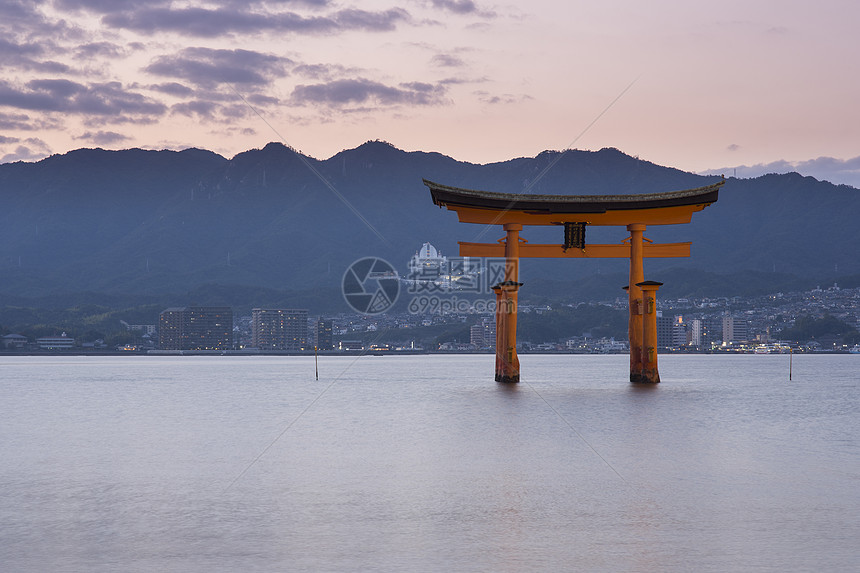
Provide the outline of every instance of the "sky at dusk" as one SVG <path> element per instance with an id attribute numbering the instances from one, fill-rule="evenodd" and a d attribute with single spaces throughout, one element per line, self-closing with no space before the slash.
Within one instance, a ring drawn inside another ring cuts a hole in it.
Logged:
<path id="1" fill-rule="evenodd" d="M 617 148 L 642 159 L 689 171 L 747 175 L 794 170 L 838 183 L 860 184 L 860 75 L 858 71 L 860 4 L 853 0 L 754 0 L 711 2 L 660 0 L 494 2 L 490 0 L 367 0 L 360 2 L 320 0 L 51 0 L 0 0 L 0 162 L 31 161 L 80 147 L 170 149 L 205 148 L 229 157 L 276 140 L 321 160 L 370 140 L 385 140 L 404 150 L 437 151 L 463 161 L 485 163 L 535 155 L 544 150 Z"/>

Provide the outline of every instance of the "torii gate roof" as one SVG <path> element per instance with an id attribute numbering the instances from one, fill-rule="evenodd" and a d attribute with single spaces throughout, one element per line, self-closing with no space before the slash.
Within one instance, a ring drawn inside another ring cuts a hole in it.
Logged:
<path id="1" fill-rule="evenodd" d="M 658 193 L 622 195 L 547 195 L 502 193 L 458 188 L 439 184 L 425 179 L 424 183 L 430 190 L 434 204 L 456 211 L 461 222 L 492 224 L 519 223 L 525 225 L 549 225 L 567 222 L 581 222 L 593 225 L 662 224 L 689 223 L 693 212 L 699 211 L 717 200 L 719 188 L 724 184 L 725 180 L 706 186 L 693 189 Z"/>

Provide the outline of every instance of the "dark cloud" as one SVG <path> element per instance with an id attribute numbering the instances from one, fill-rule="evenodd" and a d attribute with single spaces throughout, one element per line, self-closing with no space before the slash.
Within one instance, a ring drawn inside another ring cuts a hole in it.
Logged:
<path id="1" fill-rule="evenodd" d="M 327 80 L 339 75 L 342 75 L 350 71 L 349 69 L 337 64 L 301 64 L 292 69 L 293 75 L 300 75 L 307 78 L 318 80 Z"/>
<path id="2" fill-rule="evenodd" d="M 141 4 L 140 0 L 55 0 L 55 5 L 66 10 L 81 10 L 104 14 L 130 11 L 138 8 Z M 322 8 L 332 3 L 328 0 L 213 0 L 207 3 L 214 6 L 233 8 L 245 8 L 267 4 L 269 5 L 302 6 L 313 8 Z M 146 0 L 147 7 L 170 6 L 172 0 Z"/>
<path id="3" fill-rule="evenodd" d="M 0 0 L 0 12 L 3 16 L 0 26 L 16 32 L 25 32 L 31 29 L 31 27 L 37 27 L 48 22 L 40 10 L 39 2 L 31 0 Z"/>
<path id="4" fill-rule="evenodd" d="M 533 99 L 531 96 L 526 95 L 504 94 L 492 94 L 486 91 L 477 91 L 473 93 L 483 103 L 491 105 L 502 104 L 508 104 L 519 103 L 523 101 Z"/>
<path id="5" fill-rule="evenodd" d="M 116 132 L 104 131 L 99 131 L 95 132 L 87 132 L 73 138 L 77 140 L 86 140 L 98 145 L 111 145 L 130 140 L 131 138 L 125 135 Z"/>
<path id="6" fill-rule="evenodd" d="M 323 79 L 331 76 L 328 65 L 322 64 L 314 64 L 310 65 L 306 64 L 302 64 L 293 68 L 292 73 L 313 79 Z"/>
<path id="7" fill-rule="evenodd" d="M 460 14 L 466 14 L 473 13 L 478 11 L 476 4 L 471 0 L 431 0 L 434 7 L 443 9 Z"/>
<path id="8" fill-rule="evenodd" d="M 279 104 L 280 100 L 277 98 L 269 96 L 262 94 L 252 94 L 247 97 L 248 102 L 258 106 L 270 106 Z"/>
<path id="9" fill-rule="evenodd" d="M 176 55 L 159 57 L 153 63 L 146 67 L 144 71 L 157 75 L 183 79 L 201 87 L 212 88 L 224 83 L 255 86 L 266 86 L 276 77 L 282 77 L 287 75 L 286 67 L 294 63 L 287 58 L 245 50 L 217 50 L 206 48 L 186 48 Z"/>
<path id="10" fill-rule="evenodd" d="M 46 16 L 42 9 L 45 2 L 30 0 L 0 0 L 0 31 L 3 37 L 17 39 L 22 38 L 26 39 L 37 38 L 48 46 L 57 40 L 74 38 L 80 40 L 84 35 L 84 31 L 65 19 Z"/>
<path id="11" fill-rule="evenodd" d="M 741 147 L 740 145 L 736 144 L 730 144 L 727 148 L 728 151 L 736 151 L 740 149 Z"/>
<path id="12" fill-rule="evenodd" d="M 489 78 L 484 77 L 473 79 L 459 78 L 453 77 L 443 79 L 438 82 L 443 85 L 459 85 L 466 84 L 485 83 L 489 81 Z M 480 92 L 483 93 L 488 93 L 486 92 Z"/>
<path id="13" fill-rule="evenodd" d="M 32 150 L 28 147 L 24 146 L 18 146 L 14 152 L 5 154 L 0 158 L 0 163 L 11 163 L 19 161 L 25 161 L 45 158 L 44 154 Z"/>
<path id="14" fill-rule="evenodd" d="M 209 121 L 228 121 L 247 117 L 252 111 L 248 104 L 242 101 L 224 104 L 219 102 L 215 99 L 198 99 L 177 104 L 171 107 L 171 113 L 187 116 Z M 277 99 L 263 96 L 256 99 L 255 106 L 263 107 L 272 102 L 277 102 Z"/>
<path id="15" fill-rule="evenodd" d="M 828 157 L 821 157 L 810 160 L 794 162 L 795 170 L 805 175 L 810 175 L 819 179 L 830 181 L 836 183 L 845 183 L 860 188 L 860 156 L 844 160 Z"/>
<path id="16" fill-rule="evenodd" d="M 48 73 L 65 73 L 70 70 L 69 66 L 52 60 L 43 60 L 45 49 L 42 45 L 30 43 L 19 43 L 0 37 L 0 61 L 5 69 L 16 69 L 24 71 L 32 71 Z"/>
<path id="17" fill-rule="evenodd" d="M 0 0 L 0 9 L 6 19 L 17 20 L 31 17 L 36 11 L 37 2 L 30 0 Z"/>
<path id="18" fill-rule="evenodd" d="M 76 58 L 83 59 L 108 58 L 119 58 L 125 56 L 125 51 L 123 47 L 110 42 L 94 42 L 77 46 L 74 51 Z"/>
<path id="19" fill-rule="evenodd" d="M 830 157 L 820 157 L 812 160 L 796 161 L 779 160 L 773 162 L 756 164 L 751 166 L 741 165 L 710 170 L 702 173 L 721 173 L 742 178 L 752 178 L 771 173 L 784 173 L 797 172 L 805 176 L 810 176 L 823 181 L 827 181 L 837 184 L 845 184 L 860 188 L 860 156 L 844 160 Z"/>
<path id="20" fill-rule="evenodd" d="M 104 14 L 132 10 L 139 6 L 139 0 L 54 0 L 55 6 L 64 10 L 73 11 L 78 11 L 80 10 Z M 170 4 L 172 0 L 147 0 L 147 6 L 165 6 Z"/>
<path id="21" fill-rule="evenodd" d="M 11 153 L 7 153 L 0 158 L 0 163 L 6 163 L 18 161 L 29 161 L 41 159 L 50 154 L 52 149 L 43 141 L 37 138 L 28 138 Z"/>
<path id="22" fill-rule="evenodd" d="M 40 79 L 31 81 L 26 85 L 35 92 L 47 95 L 58 100 L 66 100 L 72 97 L 86 92 L 87 88 L 83 85 L 66 79 Z"/>
<path id="23" fill-rule="evenodd" d="M 102 23 L 108 27 L 132 30 L 146 34 L 169 31 L 180 33 L 185 36 L 212 37 L 235 34 L 253 34 L 267 32 L 310 34 L 328 34 L 353 30 L 372 31 L 387 31 L 395 29 L 398 23 L 411 21 L 409 13 L 399 8 L 376 12 L 354 9 L 339 10 L 324 16 L 306 16 L 293 12 L 253 12 L 248 5 L 230 3 L 220 8 L 189 7 L 179 8 L 163 5 L 152 6 L 148 4 L 125 10 L 107 12 L 102 18 Z"/>
<path id="24" fill-rule="evenodd" d="M 48 118 L 44 118 L 35 119 L 26 114 L 6 113 L 0 112 L 0 129 L 8 130 L 29 131 L 57 129 L 62 127 L 59 121 Z"/>
<path id="25" fill-rule="evenodd" d="M 231 119 L 238 119 L 243 118 L 248 116 L 250 111 L 247 105 L 243 105 L 235 104 L 237 105 L 223 106 L 220 111 L 220 112 L 223 117 Z"/>
<path id="26" fill-rule="evenodd" d="M 177 104 L 171 107 L 171 113 L 192 117 L 194 116 L 211 120 L 215 118 L 216 113 L 221 106 L 215 102 L 199 100 L 194 100 Z"/>
<path id="27" fill-rule="evenodd" d="M 333 5 L 335 3 L 329 0 L 255 0 L 251 1 L 241 0 L 222 0 L 220 4 L 232 6 L 242 6 L 266 4 L 292 6 L 296 5 L 319 9 Z"/>
<path id="28" fill-rule="evenodd" d="M 9 137 L 1 135 L 0 136 L 0 144 L 5 144 L 16 143 L 20 141 L 20 138 L 14 137 Z"/>
<path id="29" fill-rule="evenodd" d="M 145 125 L 152 125 L 158 122 L 161 116 L 129 115 L 123 115 L 97 116 L 92 115 L 84 116 L 82 122 L 84 126 L 92 128 L 101 127 L 108 125 L 114 126 L 125 125 L 132 125 L 136 126 Z"/>
<path id="30" fill-rule="evenodd" d="M 860 156 L 845 160 L 828 157 L 820 157 L 816 159 L 798 162 L 795 164 L 802 168 L 807 168 L 827 170 L 840 170 L 856 172 L 860 172 Z"/>
<path id="31" fill-rule="evenodd" d="M 238 32 L 245 33 L 255 33 L 270 29 L 272 25 L 265 14 L 255 14 L 240 10 L 193 8 L 172 9 L 168 7 L 163 8 L 146 6 L 135 10 L 106 14 L 101 21 L 109 27 L 133 30 L 146 34 L 169 31 L 179 32 L 184 35 L 202 37 L 215 37 Z M 318 26 L 320 18 L 310 18 L 306 19 L 294 14 L 281 15 L 281 19 L 290 20 L 296 28 Z"/>
<path id="32" fill-rule="evenodd" d="M 394 30 L 399 22 L 406 22 L 411 19 L 410 15 L 403 9 L 395 8 L 380 12 L 371 12 L 355 9 L 349 9 L 340 11 L 334 14 L 333 19 L 338 25 L 339 31 L 350 30 L 377 31 L 387 31 Z"/>
<path id="33" fill-rule="evenodd" d="M 447 54 L 437 54 L 431 58 L 431 64 L 436 66 L 443 67 L 461 67 L 465 65 L 462 59 L 456 56 L 451 55 Z"/>
<path id="34" fill-rule="evenodd" d="M 490 10 L 481 10 L 473 0 L 431 0 L 432 5 L 436 8 L 462 15 L 477 15 L 486 18 L 492 18 L 496 16 L 496 13 Z"/>
<path id="35" fill-rule="evenodd" d="M 149 89 L 170 95 L 181 97 L 191 96 L 194 92 L 192 89 L 176 82 L 169 82 L 150 86 Z"/>
<path id="36" fill-rule="evenodd" d="M 370 80 L 362 78 L 358 79 L 344 79 L 318 84 L 296 86 L 292 94 L 292 101 L 299 104 L 316 103 L 335 107 L 371 103 L 382 105 L 436 105 L 442 103 L 445 90 L 443 86 L 417 82 L 401 84 L 397 87 L 389 86 Z"/>
<path id="37" fill-rule="evenodd" d="M 228 137 L 236 135 L 247 136 L 255 136 L 259 133 L 257 130 L 251 127 L 244 127 L 228 126 L 224 128 L 222 133 L 216 135 L 220 136 L 224 136 L 226 133 Z M 210 133 L 216 134 L 216 132 L 212 132 Z"/>
<path id="38" fill-rule="evenodd" d="M 140 94 L 127 90 L 118 82 L 97 83 L 86 85 L 64 79 L 41 79 L 29 81 L 24 88 L 16 87 L 7 82 L 0 81 L 0 105 L 21 109 L 46 112 L 59 112 L 78 113 L 88 115 L 115 116 L 122 120 L 120 116 L 131 115 L 162 115 L 166 110 L 165 106 Z"/>
<path id="39" fill-rule="evenodd" d="M 41 56 L 44 50 L 40 45 L 31 43 L 17 43 L 0 37 L 0 57 L 4 63 L 8 61 L 13 61 L 17 58 L 36 56 Z"/>
<path id="40" fill-rule="evenodd" d="M 49 73 L 53 74 L 58 73 L 68 73 L 72 71 L 70 67 L 62 63 L 49 60 L 47 61 L 37 62 L 33 62 L 31 66 L 24 68 L 31 71 L 35 71 L 45 73 Z"/>

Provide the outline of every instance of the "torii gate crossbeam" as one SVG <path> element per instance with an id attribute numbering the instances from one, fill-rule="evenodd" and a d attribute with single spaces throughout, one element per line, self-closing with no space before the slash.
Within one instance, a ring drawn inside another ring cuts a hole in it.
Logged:
<path id="1" fill-rule="evenodd" d="M 705 187 L 675 192 L 629 195 L 539 195 L 498 193 L 456 188 L 424 180 L 435 204 L 457 212 L 460 222 L 481 224 L 500 224 L 506 232 L 505 238 L 496 243 L 460 243 L 460 257 L 505 257 L 505 280 L 493 287 L 496 297 L 496 381 L 501 382 L 518 382 L 520 374 L 516 348 L 516 306 L 519 288 L 518 271 L 520 257 L 565 258 L 630 258 L 628 292 L 629 312 L 630 382 L 656 383 L 660 381 L 657 366 L 656 317 L 656 291 L 662 283 L 644 280 L 643 259 L 651 257 L 689 257 L 691 243 L 654 244 L 643 237 L 647 226 L 690 223 L 693 212 L 700 211 L 718 199 L 718 191 L 724 180 Z M 518 236 L 524 225 L 559 225 L 565 228 L 565 245 L 530 244 Z M 609 226 L 625 226 L 631 236 L 622 243 L 613 245 L 585 245 L 585 230 L 588 225 Z"/>

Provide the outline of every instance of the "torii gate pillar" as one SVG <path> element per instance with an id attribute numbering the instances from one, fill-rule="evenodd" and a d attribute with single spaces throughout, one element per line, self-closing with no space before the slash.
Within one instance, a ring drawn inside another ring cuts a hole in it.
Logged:
<path id="1" fill-rule="evenodd" d="M 521 285 L 518 281 L 519 253 L 519 231 L 523 229 L 521 224 L 513 223 L 507 223 L 503 225 L 506 232 L 505 245 L 505 280 L 494 286 L 493 290 L 496 295 L 496 355 L 495 378 L 496 382 L 505 383 L 519 383 L 519 362 L 516 350 L 517 305 L 518 299 L 518 290 Z"/>
<path id="2" fill-rule="evenodd" d="M 641 357 L 642 367 L 639 382 L 655 384 L 661 382 L 658 370 L 657 347 L 657 327 L 656 292 L 663 283 L 652 281 L 643 281 L 636 285 L 642 290 L 643 322 L 643 344 Z"/>
<path id="3" fill-rule="evenodd" d="M 628 337 L 630 350 L 630 382 L 642 382 L 643 325 L 642 290 L 638 283 L 644 282 L 643 256 L 644 246 L 643 235 L 646 228 L 646 224 L 627 224 L 627 230 L 631 233 L 630 242 L 630 260 L 628 289 L 629 305 Z"/>

